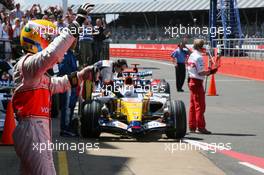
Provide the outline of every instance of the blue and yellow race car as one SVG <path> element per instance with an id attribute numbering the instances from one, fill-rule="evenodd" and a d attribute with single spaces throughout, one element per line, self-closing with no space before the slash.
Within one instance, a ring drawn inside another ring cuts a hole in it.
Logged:
<path id="1" fill-rule="evenodd" d="M 136 64 L 133 69 L 127 70 L 115 78 L 112 84 L 101 87 L 92 93 L 92 97 L 90 101 L 85 101 L 82 106 L 81 115 L 81 133 L 84 138 L 99 138 L 101 133 L 105 132 L 132 136 L 137 138 L 150 132 L 158 131 L 159 132 L 165 133 L 168 138 L 179 139 L 184 137 L 186 133 L 186 114 L 184 102 L 177 100 L 171 100 L 170 95 L 170 88 L 169 83 L 164 80 L 152 80 L 152 71 L 139 71 Z"/>

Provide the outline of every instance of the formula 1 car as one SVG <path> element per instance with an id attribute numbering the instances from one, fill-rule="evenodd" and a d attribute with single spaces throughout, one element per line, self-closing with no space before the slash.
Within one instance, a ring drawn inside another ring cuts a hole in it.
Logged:
<path id="1" fill-rule="evenodd" d="M 11 77 L 12 77 L 13 72 L 12 67 L 9 63 L 3 60 L 0 60 L 0 132 L 2 132 L 4 128 L 5 119 L 6 115 L 6 111 L 8 102 L 10 101 L 12 96 L 11 93 L 12 89 L 14 88 L 14 84 Z"/>
<path id="2" fill-rule="evenodd" d="M 2 132 L 4 128 L 5 119 L 6 115 L 6 111 L 8 102 L 10 101 L 12 96 L 11 93 L 12 88 L 13 90 L 13 85 L 10 85 L 11 83 L 5 81 L 1 81 L 0 79 L 0 132 Z"/>
<path id="3" fill-rule="evenodd" d="M 106 87 L 99 87 L 96 91 L 92 93 L 92 100 L 86 101 L 82 104 L 81 117 L 81 133 L 84 138 L 99 138 L 101 133 L 104 132 L 131 136 L 137 138 L 142 136 L 147 133 L 154 131 L 165 133 L 168 138 L 179 139 L 184 137 L 186 133 L 186 115 L 185 106 L 182 101 L 174 100 L 170 100 L 170 88 L 168 83 L 164 80 L 153 80 L 152 78 L 148 79 L 147 77 L 152 76 L 152 71 L 138 71 L 137 65 L 133 65 L 136 66 L 130 70 L 126 70 L 114 79 L 112 84 Z"/>

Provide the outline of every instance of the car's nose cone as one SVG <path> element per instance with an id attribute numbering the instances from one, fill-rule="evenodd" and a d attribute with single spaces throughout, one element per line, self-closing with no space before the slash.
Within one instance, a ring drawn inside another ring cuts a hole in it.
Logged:
<path id="1" fill-rule="evenodd" d="M 131 128 L 132 132 L 132 134 L 137 134 L 143 132 L 143 129 L 140 121 L 134 121 L 130 122 L 130 123 L 128 127 L 129 128 Z"/>

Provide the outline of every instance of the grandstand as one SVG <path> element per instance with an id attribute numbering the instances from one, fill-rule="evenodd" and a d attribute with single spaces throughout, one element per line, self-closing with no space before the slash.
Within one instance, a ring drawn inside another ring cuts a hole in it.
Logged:
<path id="1" fill-rule="evenodd" d="M 209 27 L 209 11 L 210 5 L 208 0 L 202 0 L 198 1 L 194 0 L 164 0 L 157 0 L 153 1 L 130 2 L 124 3 L 113 3 L 97 4 L 93 12 L 93 16 L 114 14 L 114 20 L 108 24 L 113 34 L 113 42 L 129 42 L 127 43 L 135 42 L 145 42 L 152 41 L 166 43 L 174 42 L 175 39 L 184 37 L 188 38 L 197 37 L 209 37 L 206 35 L 201 34 L 191 35 L 181 35 L 181 34 L 173 36 L 166 35 L 164 28 L 167 26 L 177 26 L 181 25 L 187 27 Z M 238 0 L 238 6 L 240 14 L 242 30 L 245 37 L 262 38 L 264 37 L 264 19 L 261 17 L 264 12 L 264 1 L 260 0 Z M 79 6 L 75 6 L 76 9 Z"/>
<path id="2" fill-rule="evenodd" d="M 152 1 L 148 0 L 148 1 L 127 2 L 115 3 L 97 3 L 92 13 L 93 18 L 111 15 L 113 20 L 108 24 L 109 31 L 111 29 L 113 42 L 124 43 L 143 43 L 153 42 L 162 43 L 172 43 L 179 38 L 186 37 L 186 38 L 199 37 L 205 38 L 209 35 L 198 34 L 194 35 L 181 35 L 181 34 L 173 36 L 166 35 L 164 28 L 167 26 L 177 26 L 181 25 L 187 27 L 209 27 L 209 18 L 210 0 L 156 0 Z M 238 5 L 241 21 L 242 31 L 245 37 L 264 38 L 264 20 L 262 17 L 264 13 L 264 0 L 239 0 Z M 22 6 L 23 10 L 30 8 L 31 4 Z M 80 5 L 72 4 L 74 10 L 75 12 Z M 44 4 L 42 8 L 46 8 Z"/>

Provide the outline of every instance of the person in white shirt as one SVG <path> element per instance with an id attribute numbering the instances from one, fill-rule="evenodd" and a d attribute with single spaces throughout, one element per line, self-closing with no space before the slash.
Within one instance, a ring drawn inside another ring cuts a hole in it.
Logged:
<path id="1" fill-rule="evenodd" d="M 4 52 L 5 50 L 4 57 L 6 58 L 10 58 L 11 56 L 11 44 L 9 40 L 9 36 L 7 32 L 8 31 L 7 28 L 7 24 L 6 26 L 3 22 L 3 25 L 1 21 L 0 28 L 0 39 L 3 40 L 4 40 Z"/>
<path id="2" fill-rule="evenodd" d="M 21 29 L 27 24 L 28 20 L 25 15 L 24 17 L 23 15 L 20 25 L 21 25 Z"/>
<path id="3" fill-rule="evenodd" d="M 11 15 L 15 18 L 19 18 L 21 20 L 23 15 L 25 14 L 20 10 L 20 5 L 18 2 L 16 5 L 16 9 L 12 10 Z"/>
<path id="4" fill-rule="evenodd" d="M 1 24 L 2 24 L 2 21 L 0 19 L 0 39 L 3 39 L 4 32 L 3 28 Z"/>
<path id="5" fill-rule="evenodd" d="M 16 18 L 15 21 L 15 23 L 12 28 L 13 30 L 13 39 L 18 40 L 19 40 L 21 31 L 21 26 L 19 18 Z"/>
<path id="6" fill-rule="evenodd" d="M 187 68 L 189 77 L 188 84 L 190 91 L 190 99 L 189 120 L 189 126 L 190 132 L 196 132 L 203 134 L 211 134 L 211 132 L 206 129 L 206 123 L 204 118 L 205 108 L 206 110 L 205 97 L 205 89 L 204 91 L 203 81 L 205 77 L 216 72 L 216 70 L 205 70 L 205 67 L 202 55 L 202 51 L 204 44 L 204 40 L 200 39 L 195 39 L 194 42 L 194 47 L 193 45 L 194 50 L 190 56 L 187 63 Z"/>

